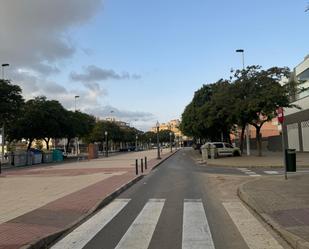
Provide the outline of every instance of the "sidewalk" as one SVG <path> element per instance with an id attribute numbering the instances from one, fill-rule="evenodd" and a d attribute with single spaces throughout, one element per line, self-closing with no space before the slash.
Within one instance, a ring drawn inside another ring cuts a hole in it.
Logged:
<path id="1" fill-rule="evenodd" d="M 304 175 L 297 174 L 289 176 L 289 180 L 284 180 L 283 176 L 277 176 L 265 177 L 243 184 L 238 190 L 239 197 L 254 210 L 269 224 L 294 248 L 309 249 L 309 175 Z"/>
<path id="2" fill-rule="evenodd" d="M 251 151 L 251 155 L 247 156 L 245 152 L 241 157 L 220 157 L 216 159 L 209 159 L 207 162 L 208 165 L 213 166 L 236 167 L 274 167 L 278 168 L 283 167 L 283 157 L 282 152 L 267 152 L 263 151 L 263 156 L 259 157 L 256 151 Z M 309 167 L 309 153 L 296 153 L 296 163 L 298 167 Z"/>
<path id="3" fill-rule="evenodd" d="M 84 161 L 59 165 L 37 167 L 26 169 L 12 170 L 4 171 L 0 178 L 0 249 L 30 248 L 29 244 L 36 244 L 34 248 L 38 248 L 42 247 L 73 226 L 84 219 L 90 214 L 100 207 L 106 204 L 119 193 L 142 177 L 139 171 L 139 176 L 135 176 L 135 159 L 140 159 L 147 156 L 148 162 L 148 168 L 143 174 L 148 174 L 152 168 L 156 166 L 171 155 L 169 149 L 163 150 L 161 161 L 156 159 L 156 150 L 120 154 L 109 158 L 102 158 L 89 161 Z M 45 241 L 41 240 L 46 237 Z"/>

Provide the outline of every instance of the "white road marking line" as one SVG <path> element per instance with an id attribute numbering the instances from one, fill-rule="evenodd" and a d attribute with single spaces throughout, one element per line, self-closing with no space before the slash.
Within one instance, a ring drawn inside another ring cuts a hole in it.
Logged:
<path id="1" fill-rule="evenodd" d="M 151 240 L 154 231 L 158 221 L 164 205 L 166 199 L 150 199 L 136 218 L 127 231 L 120 241 L 115 249 L 147 249 Z"/>
<path id="2" fill-rule="evenodd" d="M 125 207 L 131 199 L 116 199 L 109 204 L 96 214 L 84 223 L 78 227 L 65 237 L 50 248 L 52 249 L 81 249 L 101 230 Z"/>
<path id="3" fill-rule="evenodd" d="M 277 174 L 279 174 L 279 172 L 277 171 L 264 171 L 264 173 L 272 175 Z"/>
<path id="4" fill-rule="evenodd" d="M 243 171 L 251 171 L 249 169 L 245 168 L 237 168 L 238 170 Z"/>
<path id="5" fill-rule="evenodd" d="M 245 241 L 250 249 L 270 249 L 268 248 L 277 249 L 283 249 L 283 248 L 260 223 L 247 209 L 241 202 L 224 202 L 223 205 L 232 219 Z"/>
<path id="6" fill-rule="evenodd" d="M 257 174 L 252 174 L 248 176 L 252 177 L 261 177 L 261 175 Z"/>
<path id="7" fill-rule="evenodd" d="M 188 201 L 185 200 L 184 204 L 183 217 L 183 228 L 182 245 L 182 249 L 215 249 L 212 237 L 203 205 L 202 200 Z"/>

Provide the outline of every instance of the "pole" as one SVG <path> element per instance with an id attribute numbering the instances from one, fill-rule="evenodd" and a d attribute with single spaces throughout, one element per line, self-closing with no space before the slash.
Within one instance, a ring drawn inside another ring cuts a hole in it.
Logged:
<path id="1" fill-rule="evenodd" d="M 3 123 L 1 130 L 1 132 L 2 142 L 1 140 L 2 150 L 1 161 L 4 162 L 4 152 L 5 140 L 5 136 L 4 129 L 5 127 Z"/>
<path id="2" fill-rule="evenodd" d="M 142 174 L 144 170 L 143 169 L 143 159 L 141 159 L 141 172 Z"/>
<path id="3" fill-rule="evenodd" d="M 285 180 L 287 180 L 287 176 L 286 163 L 285 146 L 284 131 L 284 122 L 282 122 L 281 125 L 282 129 L 281 127 L 282 132 L 281 130 L 282 143 L 282 147 L 283 159 L 283 164 L 284 170 Z"/>
<path id="4" fill-rule="evenodd" d="M 106 136 L 108 136 L 106 133 L 105 140 L 106 138 L 105 144 L 106 142 L 106 157 L 108 157 L 108 137 Z"/>
<path id="5" fill-rule="evenodd" d="M 138 159 L 136 159 L 135 163 L 136 175 L 138 175 Z"/>
<path id="6" fill-rule="evenodd" d="M 145 157 L 144 161 L 145 159 L 145 170 L 147 170 L 147 157 Z"/>
<path id="7" fill-rule="evenodd" d="M 172 134 L 170 134 L 170 151 L 172 154 Z"/>
<path id="8" fill-rule="evenodd" d="M 159 136 L 159 127 L 157 127 L 157 159 L 161 159 L 160 155 L 160 151 Z"/>
<path id="9" fill-rule="evenodd" d="M 246 130 L 246 142 L 247 152 L 247 156 L 250 156 L 250 127 L 248 123 Z M 245 70 L 245 60 L 244 49 L 242 52 L 242 58 L 243 70 Z"/>

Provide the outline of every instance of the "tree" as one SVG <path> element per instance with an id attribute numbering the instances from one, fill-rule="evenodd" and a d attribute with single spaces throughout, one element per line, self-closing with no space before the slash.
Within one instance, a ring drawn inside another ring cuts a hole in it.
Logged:
<path id="1" fill-rule="evenodd" d="M 231 107 L 233 103 L 233 95 L 230 94 L 230 82 L 222 79 L 213 84 L 205 85 L 202 88 L 195 92 L 194 97 L 190 104 L 185 109 L 182 115 L 182 120 L 180 128 L 185 135 L 192 136 L 196 139 L 203 140 L 219 140 L 223 137 L 224 140 L 229 141 L 229 137 L 230 131 L 234 124 L 234 120 L 233 111 Z"/>
<path id="2" fill-rule="evenodd" d="M 28 141 L 28 149 L 30 149 L 34 139 L 43 139 L 46 143 L 47 150 L 49 147 L 49 142 L 51 138 L 58 138 L 62 136 L 62 131 L 61 122 L 63 122 L 65 115 L 65 110 L 59 102 L 54 100 L 49 101 L 44 97 L 37 97 L 34 99 L 28 100 L 24 105 L 21 112 L 19 116 L 15 121 L 10 130 L 10 135 L 11 139 L 15 139 L 20 140 L 24 138 Z"/>
<path id="3" fill-rule="evenodd" d="M 279 84 L 280 80 L 284 77 L 288 77 L 290 72 L 288 68 L 283 68 L 273 67 L 263 71 L 260 66 L 250 66 L 244 70 L 236 72 L 236 79 L 233 85 L 235 89 L 234 93 L 236 96 L 235 108 L 239 115 L 238 116 L 239 123 L 243 125 L 248 123 L 254 126 L 256 130 L 256 135 L 258 154 L 260 156 L 262 155 L 261 146 L 261 138 L 260 131 L 264 123 L 265 123 L 273 119 L 276 115 L 276 111 L 278 107 L 291 107 L 287 89 Z"/>
<path id="4" fill-rule="evenodd" d="M 172 133 L 172 137 L 171 138 L 173 142 L 175 138 L 175 137 L 174 133 L 170 130 L 163 130 L 159 131 L 159 141 L 165 143 L 170 142 L 170 133 Z"/>
<path id="5" fill-rule="evenodd" d="M 204 122 L 203 124 L 204 120 L 199 113 L 200 109 L 206 102 L 210 101 L 210 99 L 212 92 L 211 85 L 204 85 L 197 91 L 196 91 L 192 100 L 186 107 L 182 115 L 182 120 L 180 125 L 180 129 L 185 135 L 190 136 L 197 138 L 208 138 L 210 135 L 209 130 L 205 127 Z"/>
<path id="6" fill-rule="evenodd" d="M 24 101 L 21 94 L 21 89 L 19 86 L 11 84 L 11 82 L 7 80 L 0 80 L 0 126 L 1 128 L 5 128 L 6 126 L 7 130 L 17 119 L 20 115 L 20 113 L 21 109 L 24 104 Z"/>
<path id="7" fill-rule="evenodd" d="M 72 111 L 67 111 L 69 110 L 65 111 L 65 117 L 62 123 L 62 127 L 61 132 L 62 136 L 60 137 L 65 137 L 67 140 L 66 150 L 68 151 L 71 140 L 76 137 L 84 138 L 86 142 L 87 141 L 91 140 L 91 136 L 90 134 L 94 128 L 96 123 L 95 121 L 95 117 L 79 111 L 74 112 Z"/>

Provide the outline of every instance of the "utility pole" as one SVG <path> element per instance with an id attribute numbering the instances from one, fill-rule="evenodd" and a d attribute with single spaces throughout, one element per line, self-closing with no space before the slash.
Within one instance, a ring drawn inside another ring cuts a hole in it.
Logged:
<path id="1" fill-rule="evenodd" d="M 1 136 L 2 140 L 1 143 L 2 148 L 2 152 L 1 155 L 2 153 L 1 159 L 3 163 L 4 161 L 4 155 L 5 139 L 5 126 L 3 122 L 1 129 Z M 2 80 L 4 80 L 4 68 L 10 66 L 10 64 L 6 63 L 5 63 L 1 65 L 2 69 Z"/>
<path id="2" fill-rule="evenodd" d="M 247 156 L 250 156 L 250 128 L 249 124 L 247 124 L 246 131 L 246 146 Z M 242 62 L 243 70 L 245 70 L 245 62 L 244 49 L 237 49 L 236 51 L 237 53 L 241 53 L 242 55 Z"/>

